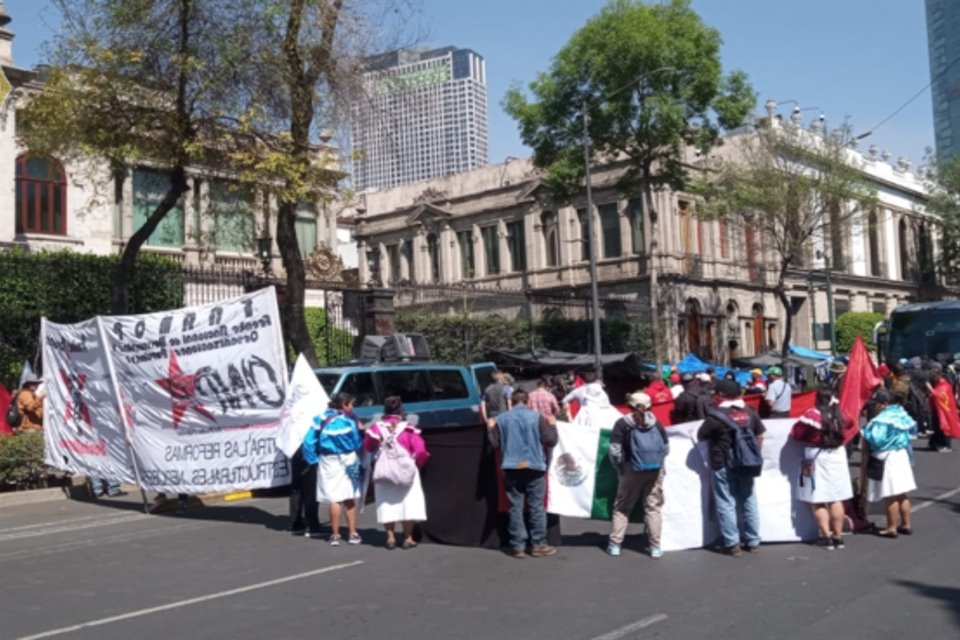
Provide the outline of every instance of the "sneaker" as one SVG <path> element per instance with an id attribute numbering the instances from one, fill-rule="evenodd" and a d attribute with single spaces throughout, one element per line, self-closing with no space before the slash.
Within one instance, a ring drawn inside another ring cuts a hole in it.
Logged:
<path id="1" fill-rule="evenodd" d="M 353 545 L 359 545 L 362 543 L 362 539 L 358 533 L 354 533 L 349 535 L 348 544 Z"/>
<path id="2" fill-rule="evenodd" d="M 549 545 L 542 545 L 534 546 L 531 550 L 531 556 L 535 558 L 552 556 L 557 554 L 558 550 L 554 547 Z"/>
<path id="3" fill-rule="evenodd" d="M 831 540 L 832 544 L 832 549 L 836 550 L 840 550 L 845 548 L 845 546 L 842 537 L 838 538 L 834 538 Z"/>
<path id="4" fill-rule="evenodd" d="M 292 528 L 288 530 L 291 536 L 298 537 L 304 536 L 308 535 L 305 529 L 301 528 Z"/>
<path id="5" fill-rule="evenodd" d="M 743 555 L 742 550 L 740 544 L 736 544 L 726 548 L 726 553 L 733 557 L 740 557 Z"/>
<path id="6" fill-rule="evenodd" d="M 342 537 L 338 534 L 332 534 L 328 540 L 330 546 L 339 546 L 341 543 Z"/>
<path id="7" fill-rule="evenodd" d="M 833 551 L 835 548 L 832 538 L 820 536 L 814 545 L 818 547 L 828 551 Z"/>
<path id="8" fill-rule="evenodd" d="M 311 531 L 304 531 L 303 533 L 304 537 L 315 539 L 321 539 L 323 536 L 322 532 L 318 530 L 313 530 Z"/>
<path id="9" fill-rule="evenodd" d="M 621 556 L 621 545 L 611 542 L 606 546 L 606 553 L 611 556 Z"/>
<path id="10" fill-rule="evenodd" d="M 952 453 L 952 447 L 942 446 L 937 448 L 938 453 Z"/>
<path id="11" fill-rule="evenodd" d="M 518 549 L 516 548 L 511 550 L 510 554 L 512 558 L 519 559 L 525 559 L 526 555 L 524 549 Z"/>
<path id="12" fill-rule="evenodd" d="M 654 547 L 650 549 L 650 556 L 654 559 L 658 559 L 662 558 L 663 554 L 662 550 L 658 547 Z"/>
<path id="13" fill-rule="evenodd" d="M 747 545 L 746 548 L 747 553 L 753 554 L 757 554 L 759 553 L 760 549 L 759 545 L 755 545 L 753 546 Z"/>

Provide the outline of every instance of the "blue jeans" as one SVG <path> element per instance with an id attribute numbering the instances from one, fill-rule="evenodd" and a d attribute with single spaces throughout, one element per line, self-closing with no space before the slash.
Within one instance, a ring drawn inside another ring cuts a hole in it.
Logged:
<path id="1" fill-rule="evenodd" d="M 742 509 L 744 532 L 747 545 L 752 547 L 760 544 L 759 527 L 759 516 L 756 496 L 754 490 L 754 478 L 741 476 L 726 468 L 713 470 L 713 493 L 716 505 L 716 511 L 721 533 L 725 546 L 729 547 L 741 543 L 741 538 L 738 523 L 738 508 Z"/>
<path id="2" fill-rule="evenodd" d="M 121 484 L 117 481 L 90 475 L 90 480 L 94 496 L 98 497 L 106 493 L 111 496 L 114 496 L 120 493 L 121 489 Z M 104 490 L 104 485 L 106 485 L 106 490 Z"/>
<path id="3" fill-rule="evenodd" d="M 509 515 L 509 530 L 510 546 L 514 549 L 525 549 L 528 538 L 528 528 L 524 518 L 524 508 L 526 503 L 529 526 L 529 540 L 532 547 L 543 546 L 546 542 L 547 520 L 544 502 L 546 487 L 545 472 L 527 469 L 517 470 L 508 469 L 503 471 L 506 494 L 510 504 Z"/>

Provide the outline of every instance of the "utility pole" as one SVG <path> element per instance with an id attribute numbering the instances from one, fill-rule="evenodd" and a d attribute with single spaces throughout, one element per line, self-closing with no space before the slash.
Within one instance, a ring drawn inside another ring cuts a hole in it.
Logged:
<path id="1" fill-rule="evenodd" d="M 591 296 L 593 323 L 593 342 L 596 374 L 602 379 L 601 348 L 598 283 L 593 209 L 590 164 L 590 147 L 588 103 L 585 99 L 582 106 L 582 112 L 584 143 L 585 181 L 587 205 L 586 215 L 587 225 L 587 238 L 589 258 L 589 268 L 591 283 Z"/>

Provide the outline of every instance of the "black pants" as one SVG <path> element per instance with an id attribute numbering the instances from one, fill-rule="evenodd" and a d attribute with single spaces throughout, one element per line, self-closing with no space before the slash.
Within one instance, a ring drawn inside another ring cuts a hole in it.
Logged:
<path id="1" fill-rule="evenodd" d="M 952 449 L 951 439 L 944 434 L 940 426 L 940 421 L 938 416 L 934 414 L 933 419 L 932 432 L 929 441 L 929 447 L 932 449 L 938 449 L 943 448 Z"/>
<path id="2" fill-rule="evenodd" d="M 303 456 L 300 448 L 291 460 L 291 486 L 289 502 L 291 524 L 290 531 L 306 530 L 310 532 L 319 532 L 320 526 L 316 493 L 318 465 L 308 465 Z"/>

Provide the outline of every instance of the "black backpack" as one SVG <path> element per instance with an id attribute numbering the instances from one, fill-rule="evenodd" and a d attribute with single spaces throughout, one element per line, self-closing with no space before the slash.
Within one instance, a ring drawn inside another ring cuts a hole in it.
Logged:
<path id="1" fill-rule="evenodd" d="M 10 403 L 5 418 L 8 425 L 12 428 L 16 429 L 21 425 L 23 418 L 18 405 L 18 397 L 20 392 L 19 390 L 11 396 Z"/>

